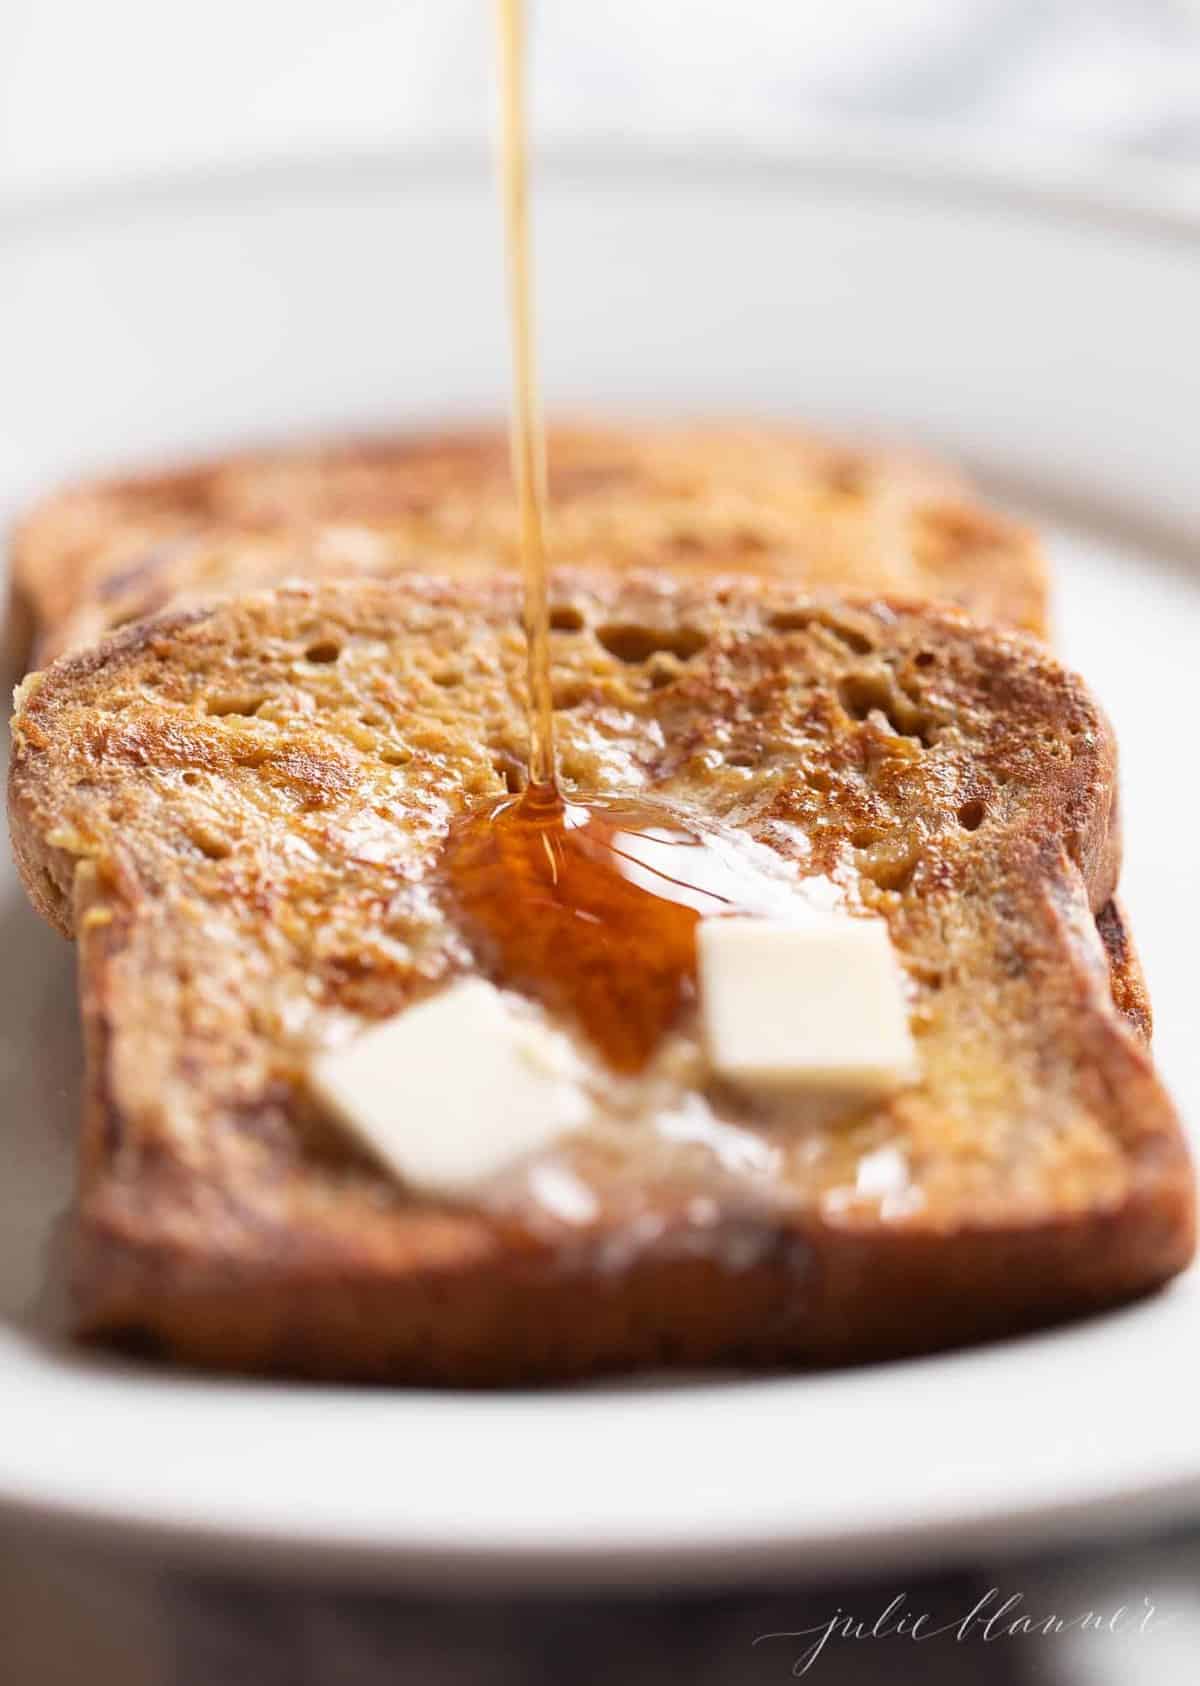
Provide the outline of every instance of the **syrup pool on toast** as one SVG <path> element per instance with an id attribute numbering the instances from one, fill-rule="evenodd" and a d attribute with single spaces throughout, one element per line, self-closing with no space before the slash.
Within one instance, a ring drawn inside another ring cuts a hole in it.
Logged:
<path id="1" fill-rule="evenodd" d="M 551 785 L 537 785 L 483 813 L 469 814 L 453 828 L 443 866 L 459 917 L 481 963 L 496 979 L 572 1016 L 617 1071 L 640 1071 L 695 993 L 696 925 L 701 917 L 791 911 L 795 904 L 794 883 L 773 873 L 748 841 L 688 827 L 663 806 L 624 799 L 575 801 Z"/>

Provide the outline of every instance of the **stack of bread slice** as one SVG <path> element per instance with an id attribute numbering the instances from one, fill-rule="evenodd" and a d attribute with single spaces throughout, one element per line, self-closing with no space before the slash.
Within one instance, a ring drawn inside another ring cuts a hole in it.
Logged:
<path id="1" fill-rule="evenodd" d="M 74 1270 L 80 1329 L 200 1363 L 262 1371 L 486 1384 L 661 1364 L 827 1362 L 926 1349 L 1038 1325 L 1150 1291 L 1192 1254 L 1193 1179 L 1177 1116 L 1150 1063 L 1147 996 L 1114 896 L 1120 859 L 1115 744 L 1101 708 L 1047 648 L 1047 576 L 1037 542 L 937 464 L 750 426 L 551 430 L 553 664 L 561 778 L 569 792 L 645 798 L 770 850 L 798 877 L 832 883 L 848 909 L 884 919 L 906 979 L 920 1081 L 843 1113 L 781 1121 L 723 1099 L 709 1133 L 664 1132 L 626 1106 L 625 1124 L 582 1131 L 478 1200 L 438 1199 L 406 1187 L 337 1127 L 305 1077 L 314 1052 L 399 1013 L 476 964 L 436 883 L 437 860 L 453 817 L 519 788 L 524 761 L 524 660 L 505 440 L 497 430 L 273 452 L 73 489 L 30 512 L 13 543 L 12 596 L 38 666 L 19 690 L 9 796 L 14 849 L 33 903 L 78 945 L 87 1059 Z M 686 1115 L 697 1079 L 685 1062 L 660 1076 L 654 1115 Z M 578 1196 L 565 1204 L 529 1197 L 538 1170 Z"/>

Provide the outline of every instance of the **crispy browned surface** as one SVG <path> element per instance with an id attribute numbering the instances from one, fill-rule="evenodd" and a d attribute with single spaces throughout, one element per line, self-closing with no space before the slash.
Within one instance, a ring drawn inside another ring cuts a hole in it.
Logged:
<path id="1" fill-rule="evenodd" d="M 1153 1029 L 1153 1013 L 1139 955 L 1129 930 L 1120 898 L 1114 898 L 1097 914 L 1097 926 L 1108 957 L 1111 989 L 1115 1005 L 1142 1039 L 1149 1045 Z"/>
<path id="2" fill-rule="evenodd" d="M 493 566 L 511 555 L 515 518 L 503 432 L 478 429 L 238 456 L 173 472 L 84 485 L 49 498 L 22 521 L 12 543 L 14 621 L 31 626 L 39 663 L 169 603 L 202 599 L 294 577 L 389 575 L 413 568 Z M 936 598 L 957 602 L 982 617 L 1046 634 L 1046 576 L 1038 544 L 1025 528 L 981 509 L 960 476 L 938 464 L 888 451 L 855 450 L 782 426 L 605 428 L 562 425 L 549 438 L 553 554 L 560 562 L 736 569 L 783 573 L 813 587 Z"/>
<path id="3" fill-rule="evenodd" d="M 685 813 L 740 827 L 885 916 L 913 983 L 923 1083 L 849 1122 L 774 1132 L 780 1167 L 773 1198 L 721 1180 L 699 1150 L 631 1137 L 597 1158 L 585 1140 L 567 1150 L 598 1200 L 595 1218 L 561 1231 L 412 1199 L 342 1145 L 303 1095 L 305 1053 L 335 1019 L 386 1016 L 469 960 L 426 884 L 451 815 L 501 791 L 523 748 L 516 584 L 504 578 L 299 586 L 147 622 L 31 681 L 16 722 L 10 805 L 16 851 L 32 898 L 63 930 L 78 930 L 88 1064 L 79 1225 L 81 1325 L 95 1334 L 143 1336 L 194 1362 L 316 1373 L 485 1383 L 658 1362 L 805 1362 L 920 1349 L 1047 1321 L 1148 1291 L 1186 1264 L 1192 1249 L 1192 1179 L 1177 1120 L 1139 1037 L 1113 1005 L 1094 915 L 1110 900 L 1117 871 L 1114 754 L 1110 729 L 1083 686 L 1029 639 L 981 630 L 949 611 L 819 604 L 788 584 L 578 571 L 558 579 L 555 672 L 565 778 L 586 790 L 656 793 Z M 902 1198 L 874 1191 L 862 1171 L 882 1156 L 903 1169 Z M 700 650 L 685 662 L 668 652 L 683 627 Z"/>

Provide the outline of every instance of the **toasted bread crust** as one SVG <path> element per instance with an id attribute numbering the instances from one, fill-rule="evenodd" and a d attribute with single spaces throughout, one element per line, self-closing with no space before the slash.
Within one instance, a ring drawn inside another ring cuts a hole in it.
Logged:
<path id="1" fill-rule="evenodd" d="M 504 431 L 477 428 L 241 455 L 155 474 L 96 482 L 58 493 L 20 522 L 11 545 L 12 622 L 32 627 L 32 652 L 39 663 L 94 641 L 110 629 L 175 602 L 199 600 L 292 578 L 380 576 L 423 567 L 491 567 L 510 558 L 515 524 Z M 777 571 L 815 588 L 947 599 L 981 617 L 1046 635 L 1048 581 L 1039 546 L 1029 530 L 981 508 L 962 478 L 937 464 L 891 451 L 854 449 L 784 426 L 600 427 L 559 425 L 549 435 L 554 554 L 562 562 Z"/>
<path id="2" fill-rule="evenodd" d="M 1140 958 L 1129 929 L 1123 906 L 1119 898 L 1114 898 L 1097 914 L 1097 927 L 1108 958 L 1113 999 L 1118 1010 L 1145 1043 L 1150 1044 L 1153 1032 L 1153 1012 Z"/>
<path id="3" fill-rule="evenodd" d="M 461 1257 L 424 1266 L 404 1261 L 387 1270 L 362 1260 L 299 1259 L 285 1272 L 256 1260 L 225 1261 L 149 1240 L 145 1232 L 86 1216 L 78 1263 L 83 1335 L 199 1367 L 312 1378 L 483 1387 L 552 1382 L 621 1370 L 704 1367 L 816 1367 L 913 1355 L 1043 1327 L 1145 1295 L 1179 1271 L 1190 1256 L 1191 1207 L 1181 1185 L 1171 1188 L 1163 1167 L 1147 1167 L 1120 1206 L 1069 1218 L 940 1233 L 838 1230 L 811 1220 L 751 1235 L 758 1260 L 736 1273 L 722 1266 L 720 1252 L 745 1247 L 744 1227 L 711 1239 L 711 1256 L 672 1255 L 669 1246 L 635 1260 L 615 1281 L 589 1261 L 568 1262 L 546 1251 L 522 1256 L 510 1246 L 465 1244 Z"/>
<path id="4" fill-rule="evenodd" d="M 381 1018 L 464 961 L 419 894 L 450 813 L 503 790 L 503 769 L 521 744 L 519 611 L 515 581 L 497 578 L 299 586 L 142 623 L 30 682 L 17 719 L 9 801 L 17 856 L 32 898 L 61 928 L 77 930 L 88 1059 L 78 1250 L 79 1321 L 86 1333 L 144 1339 L 189 1362 L 304 1374 L 491 1384 L 650 1364 L 830 1362 L 922 1349 L 1031 1326 L 1147 1292 L 1185 1265 L 1193 1247 L 1193 1182 L 1177 1119 L 1137 1033 L 1113 1006 L 1095 914 L 1117 949 L 1115 762 L 1110 729 L 1083 686 L 1034 644 L 935 609 L 813 600 L 785 583 L 564 571 L 555 659 L 565 777 L 593 790 L 637 787 L 801 855 L 887 919 L 911 979 L 926 1081 L 841 1134 L 820 1135 L 812 1163 L 788 1160 L 777 1202 L 723 1188 L 715 1216 L 698 1225 L 691 1172 L 631 1161 L 654 1234 L 633 1243 L 622 1191 L 600 1180 L 595 1221 L 554 1234 L 487 1212 L 413 1202 L 325 1135 L 302 1090 L 297 1049 L 329 1014 Z M 702 635 L 696 656 L 621 658 L 621 629 L 685 626 Z M 859 1188 L 861 1165 L 883 1152 L 907 1168 L 899 1204 Z M 363 815 L 389 816 L 364 835 Z"/>

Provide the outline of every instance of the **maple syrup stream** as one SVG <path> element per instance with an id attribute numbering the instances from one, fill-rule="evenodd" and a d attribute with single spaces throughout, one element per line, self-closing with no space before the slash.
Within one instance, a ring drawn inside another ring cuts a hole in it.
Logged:
<path id="1" fill-rule="evenodd" d="M 496 0 L 501 91 L 500 179 L 505 218 L 513 371 L 511 430 L 523 577 L 528 697 L 528 784 L 524 792 L 485 811 L 465 815 L 451 830 L 443 865 L 451 897 L 481 967 L 505 987 L 515 988 L 570 1016 L 619 1072 L 641 1070 L 695 991 L 695 923 L 700 916 L 740 911 L 747 878 L 712 836 L 684 825 L 664 807 L 640 800 L 564 797 L 557 781 L 550 660 L 549 582 L 545 530 L 546 490 L 545 446 L 536 373 L 527 189 L 523 0 Z"/>
<path id="2" fill-rule="evenodd" d="M 525 107 L 525 35 L 524 0 L 497 0 L 501 94 L 500 177 L 504 210 L 513 373 L 511 419 L 511 447 L 519 513 L 520 548 L 524 581 L 524 614 L 529 702 L 529 782 L 532 787 L 554 787 L 556 772 L 550 663 L 548 566 L 545 546 L 546 454 L 537 375 L 528 210 L 528 149 Z"/>

